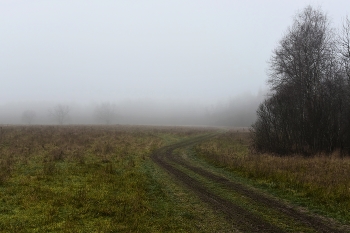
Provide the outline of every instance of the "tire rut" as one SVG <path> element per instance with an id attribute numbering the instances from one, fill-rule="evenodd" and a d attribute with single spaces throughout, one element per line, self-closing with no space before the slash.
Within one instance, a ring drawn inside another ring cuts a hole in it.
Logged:
<path id="1" fill-rule="evenodd" d="M 283 230 L 262 219 L 262 218 L 235 204 L 219 196 L 212 192 L 199 181 L 191 177 L 171 164 L 172 163 L 179 165 L 201 176 L 225 187 L 225 188 L 248 198 L 271 209 L 276 210 L 293 219 L 307 227 L 312 228 L 317 232 L 328 233 L 340 233 L 345 231 L 341 230 L 319 217 L 309 215 L 285 204 L 275 199 L 266 196 L 251 189 L 240 183 L 232 181 L 222 176 L 213 173 L 200 167 L 194 166 L 190 164 L 182 158 L 173 154 L 173 150 L 180 148 L 189 146 L 213 137 L 218 134 L 211 134 L 190 139 L 167 146 L 161 148 L 154 152 L 151 157 L 154 162 L 164 169 L 191 190 L 203 201 L 207 203 L 216 210 L 224 213 L 229 220 L 235 222 L 238 229 L 251 232 L 284 232 Z"/>
<path id="2" fill-rule="evenodd" d="M 189 164 L 184 160 L 178 157 L 173 156 L 169 156 L 168 159 L 173 162 L 178 164 L 193 172 L 213 181 L 222 185 L 226 188 L 251 199 L 270 208 L 272 208 L 296 220 L 305 225 L 314 229 L 318 232 L 327 233 L 340 233 L 344 231 L 338 229 L 330 225 L 319 217 L 309 215 L 303 212 L 297 210 L 275 199 L 269 198 L 248 188 L 242 184 L 229 180 L 226 178 L 215 174 L 203 169 L 199 167 L 193 166 Z"/>
<path id="3" fill-rule="evenodd" d="M 187 188 L 191 190 L 203 201 L 207 203 L 211 206 L 216 210 L 224 213 L 228 219 L 236 224 L 238 229 L 245 231 L 252 232 L 285 232 L 276 226 L 275 226 L 252 213 L 242 207 L 235 204 L 219 196 L 212 192 L 206 187 L 198 181 L 170 164 L 162 157 L 171 157 L 172 151 L 178 148 L 199 142 L 207 138 L 207 136 L 174 144 L 170 146 L 164 147 L 154 153 L 152 157 L 152 160 L 161 167 L 174 176 L 178 180 L 182 182 Z"/>

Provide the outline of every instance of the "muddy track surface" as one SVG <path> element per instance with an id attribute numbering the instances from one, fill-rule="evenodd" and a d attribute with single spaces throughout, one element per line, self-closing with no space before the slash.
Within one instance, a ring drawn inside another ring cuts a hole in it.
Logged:
<path id="1" fill-rule="evenodd" d="M 214 134 L 203 136 L 190 139 L 161 148 L 152 154 L 153 161 L 172 175 L 194 193 L 203 201 L 208 204 L 217 211 L 224 213 L 228 220 L 233 222 L 236 227 L 243 232 L 286 232 L 286 231 L 268 222 L 261 217 L 238 205 L 216 194 L 202 183 L 178 168 L 180 166 L 195 174 L 205 178 L 223 187 L 229 191 L 233 192 L 250 199 L 255 202 L 265 206 L 270 209 L 277 211 L 308 228 L 314 229 L 315 232 L 333 233 L 348 232 L 348 231 L 335 226 L 326 221 L 320 217 L 311 215 L 299 210 L 276 199 L 268 196 L 242 184 L 228 179 L 226 177 L 215 174 L 201 167 L 195 166 L 188 161 L 173 153 L 175 149 L 181 148 L 193 145 L 216 135 Z"/>

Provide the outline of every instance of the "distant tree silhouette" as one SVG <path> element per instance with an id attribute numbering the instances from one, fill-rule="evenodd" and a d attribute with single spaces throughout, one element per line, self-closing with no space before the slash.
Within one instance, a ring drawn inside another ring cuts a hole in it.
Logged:
<path id="1" fill-rule="evenodd" d="M 105 102 L 95 107 L 95 116 L 98 121 L 102 122 L 107 125 L 112 124 L 116 117 L 116 106 L 108 102 Z"/>
<path id="2" fill-rule="evenodd" d="M 51 117 L 52 117 L 54 121 L 60 125 L 63 125 L 67 119 L 69 114 L 70 110 L 69 106 L 65 105 L 58 104 L 52 109 L 54 110 L 49 110 L 49 113 Z"/>
<path id="3" fill-rule="evenodd" d="M 30 124 L 29 125 L 33 123 L 36 117 L 36 112 L 32 110 L 27 110 L 23 112 L 21 118 L 22 122 L 26 124 Z"/>

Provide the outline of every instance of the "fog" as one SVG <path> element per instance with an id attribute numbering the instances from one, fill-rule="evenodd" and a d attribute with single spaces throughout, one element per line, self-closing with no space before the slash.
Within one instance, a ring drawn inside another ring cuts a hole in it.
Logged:
<path id="1" fill-rule="evenodd" d="M 66 106 L 70 109 L 65 120 L 64 118 L 63 124 L 120 124 L 153 125 L 172 125 L 195 126 L 218 126 L 241 127 L 249 127 L 255 119 L 255 112 L 259 104 L 266 97 L 266 92 L 260 91 L 257 94 L 245 93 L 230 99 L 219 101 L 215 104 L 207 105 L 201 103 L 189 102 L 171 102 L 142 99 L 136 100 L 126 100 L 118 102 L 92 102 L 86 105 L 70 102 L 64 102 L 60 103 L 50 102 L 14 102 L 6 104 L 0 106 L 0 120 L 1 124 L 60 124 L 52 115 L 58 105 Z M 24 118 L 24 114 L 29 111 L 34 113 L 30 122 Z M 109 117 L 106 115 L 111 114 L 109 123 L 100 117 L 99 114 L 103 117 Z M 105 106 L 111 112 L 102 111 L 100 106 Z"/>
<path id="2" fill-rule="evenodd" d="M 335 26 L 340 25 L 345 16 L 349 14 L 350 2 L 346 0 L 322 1 L 308 1 L 302 0 L 290 1 L 270 0 L 234 1 L 186 0 L 166 1 L 157 0 L 141 1 L 99 1 L 95 0 L 5 1 L 0 1 L 0 124 L 55 124 L 59 123 L 55 110 L 59 106 L 69 108 L 68 114 L 62 118 L 63 124 L 127 124 L 182 125 L 249 126 L 255 121 L 255 111 L 267 92 L 266 82 L 267 78 L 268 61 L 273 50 L 292 21 L 293 15 L 307 5 L 319 6 L 326 12 Z"/>

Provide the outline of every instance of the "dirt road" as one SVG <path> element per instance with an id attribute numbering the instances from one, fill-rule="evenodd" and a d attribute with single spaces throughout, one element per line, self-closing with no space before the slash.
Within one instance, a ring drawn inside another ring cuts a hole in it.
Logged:
<path id="1" fill-rule="evenodd" d="M 211 206 L 214 210 L 224 213 L 227 219 L 242 232 L 295 232 L 296 230 L 304 232 L 323 232 L 327 233 L 348 232 L 348 231 L 335 225 L 335 224 L 318 216 L 312 215 L 293 206 L 250 187 L 244 184 L 230 179 L 220 174 L 214 173 L 207 168 L 196 165 L 191 161 L 176 154 L 173 150 L 190 146 L 214 136 L 213 134 L 185 140 L 172 145 L 163 147 L 155 152 L 152 157 L 153 161 L 168 172 L 177 180 L 181 182 L 186 188 L 190 190 L 204 202 Z M 245 205 L 239 202 L 232 201 L 228 196 L 232 194 L 247 200 L 247 203 L 252 203 L 254 204 Z M 225 190 L 226 195 L 218 194 L 216 189 L 207 185 L 208 182 L 217 186 Z M 277 213 L 276 220 L 272 217 L 264 217 L 264 213 L 259 212 L 268 212 Z M 257 205 L 257 210 L 246 206 Z M 283 219 L 284 223 L 280 223 L 280 219 Z"/>

